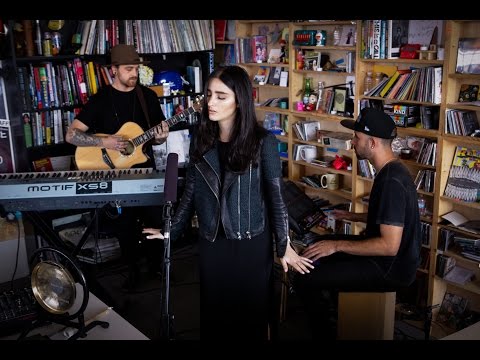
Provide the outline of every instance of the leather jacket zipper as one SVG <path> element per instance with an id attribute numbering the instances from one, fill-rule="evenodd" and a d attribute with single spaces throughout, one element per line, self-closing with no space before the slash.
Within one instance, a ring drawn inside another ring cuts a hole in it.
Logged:
<path id="1" fill-rule="evenodd" d="M 250 227 L 251 225 L 251 196 L 252 176 L 252 164 L 250 161 L 249 172 L 249 197 L 248 195 L 249 200 L 248 207 L 248 227 L 246 233 L 248 239 L 251 239 Z"/>
<path id="2" fill-rule="evenodd" d="M 241 232 L 241 222 L 240 218 L 241 214 L 240 203 L 241 193 L 240 195 L 241 179 L 239 174 L 238 177 L 238 189 L 237 204 L 238 220 L 238 224 L 237 239 L 240 240 L 242 239 Z"/>
<path id="3" fill-rule="evenodd" d="M 200 174 L 201 174 L 207 184 L 216 198 L 220 208 L 220 201 L 218 196 L 213 189 L 207 178 L 204 175 L 197 165 L 196 163 L 195 166 Z M 217 217 L 217 219 L 213 241 L 215 240 L 218 232 L 220 217 Z M 205 160 L 207 163 L 209 162 L 205 159 Z M 214 170 L 213 170 L 214 172 L 216 171 Z M 218 174 L 217 175 L 218 177 Z"/>

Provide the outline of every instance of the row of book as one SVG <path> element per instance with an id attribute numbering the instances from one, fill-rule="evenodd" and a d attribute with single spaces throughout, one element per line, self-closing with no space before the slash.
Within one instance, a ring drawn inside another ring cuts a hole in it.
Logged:
<path id="1" fill-rule="evenodd" d="M 456 247 L 458 253 L 464 257 L 475 261 L 480 262 L 480 238 L 471 238 L 460 235 L 456 232 L 448 228 L 441 228 L 440 235 L 437 248 L 442 251 L 446 251 Z"/>
<path id="2" fill-rule="evenodd" d="M 80 21 L 77 33 L 82 34 L 82 46 L 76 54 L 80 55 L 107 54 L 112 46 L 121 43 L 134 45 L 139 53 L 159 53 L 184 52 L 210 50 L 214 48 L 213 31 L 212 21 L 207 20 L 113 20 L 88 20 Z"/>
<path id="3" fill-rule="evenodd" d="M 49 145 L 63 143 L 65 138 L 66 131 L 68 127 L 73 121 L 79 109 L 67 110 L 56 109 L 47 111 L 37 112 L 23 113 L 24 129 L 24 137 L 27 147 Z"/>
<path id="4" fill-rule="evenodd" d="M 105 66 L 88 61 L 83 61 L 78 58 L 76 58 L 71 61 L 66 61 L 65 64 L 54 64 L 50 62 L 35 65 L 31 63 L 27 66 L 22 66 L 18 67 L 18 79 L 22 104 L 24 111 L 47 109 L 64 106 L 80 106 L 86 103 L 89 97 L 97 92 L 99 88 L 112 83 L 112 77 L 111 70 Z"/>
<path id="5" fill-rule="evenodd" d="M 446 109 L 446 133 L 464 136 L 469 136 L 475 132 L 475 130 L 479 130 L 480 128 L 476 112 L 472 111 Z"/>
<path id="6" fill-rule="evenodd" d="M 185 95 L 183 96 L 177 96 L 169 98 L 163 97 L 160 101 L 160 105 L 163 113 L 167 119 L 193 106 L 195 97 L 191 95 Z M 200 115 L 196 112 L 193 113 L 181 118 L 182 121 L 185 121 L 188 125 L 192 125 L 197 123 L 199 116 Z"/>
<path id="7" fill-rule="evenodd" d="M 267 62 L 268 59 L 267 54 L 267 37 L 264 35 L 257 35 L 250 37 L 237 37 L 234 43 L 235 63 L 246 63 Z"/>
<path id="8" fill-rule="evenodd" d="M 376 86 L 364 95 L 375 96 L 395 100 L 403 101 L 407 100 L 412 101 L 428 102 L 436 104 L 440 104 L 441 100 L 442 67 L 426 67 L 422 68 L 398 69 L 391 77 L 384 79 Z"/>
<path id="9" fill-rule="evenodd" d="M 427 44 L 433 44 L 432 40 L 436 42 L 442 38 L 443 20 L 403 20 L 399 19 L 389 20 L 374 19 L 363 21 L 362 35 L 362 57 L 366 59 L 393 59 L 400 58 L 419 59 L 416 49 L 420 49 L 420 45 Z"/>
<path id="10" fill-rule="evenodd" d="M 422 190 L 428 192 L 433 193 L 434 189 L 434 184 L 436 175 L 436 171 L 425 169 L 421 169 L 423 170 L 419 170 L 414 180 L 415 185 L 417 190 Z"/>
<path id="11" fill-rule="evenodd" d="M 357 165 L 358 167 L 357 172 L 363 177 L 367 178 L 372 179 L 375 177 L 376 171 L 372 164 L 366 159 L 362 159 L 357 161 Z"/>
<path id="12" fill-rule="evenodd" d="M 299 121 L 294 123 L 292 127 L 296 135 L 299 140 L 308 141 L 317 141 L 317 129 L 319 131 L 321 126 L 319 121 L 315 120 L 307 120 L 305 121 Z"/>
<path id="13" fill-rule="evenodd" d="M 257 74 L 254 75 L 253 80 L 253 84 L 265 84 L 278 85 L 284 87 L 288 86 L 288 71 L 284 71 L 284 67 L 280 66 L 272 67 L 266 66 L 262 66 L 257 69 Z"/>
<path id="14" fill-rule="evenodd" d="M 404 138 L 397 137 L 400 141 L 405 143 L 405 146 L 402 146 L 412 150 L 411 159 L 421 164 L 426 165 L 435 166 L 437 155 L 437 144 L 434 140 L 426 138 L 414 136 L 409 135 Z"/>
<path id="15" fill-rule="evenodd" d="M 384 112 L 391 116 L 397 127 L 417 127 L 419 122 L 422 129 L 438 129 L 439 119 L 439 107 L 434 106 L 430 106 L 406 104 L 384 104 L 383 107 Z"/>

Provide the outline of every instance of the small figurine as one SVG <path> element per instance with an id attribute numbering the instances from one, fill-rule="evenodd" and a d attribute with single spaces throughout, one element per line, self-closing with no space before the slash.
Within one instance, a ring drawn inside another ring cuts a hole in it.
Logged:
<path id="1" fill-rule="evenodd" d="M 282 63 L 286 63 L 286 41 L 283 39 L 279 41 L 279 42 L 281 46 L 280 54 L 279 58 L 279 62 Z"/>
<path id="2" fill-rule="evenodd" d="M 308 102 L 305 107 L 305 111 L 314 111 L 316 106 L 317 100 L 317 95 L 313 93 L 309 95 Z"/>

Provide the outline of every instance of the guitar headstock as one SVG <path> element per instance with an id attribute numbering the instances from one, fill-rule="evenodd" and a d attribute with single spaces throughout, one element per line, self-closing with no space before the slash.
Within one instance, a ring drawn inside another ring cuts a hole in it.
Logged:
<path id="1" fill-rule="evenodd" d="M 197 95 L 195 98 L 195 99 L 192 106 L 193 107 L 195 111 L 200 112 L 202 110 L 204 95 Z"/>

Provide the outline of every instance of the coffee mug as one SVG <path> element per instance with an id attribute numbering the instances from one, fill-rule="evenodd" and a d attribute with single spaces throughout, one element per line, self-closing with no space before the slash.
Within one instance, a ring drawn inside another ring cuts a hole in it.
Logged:
<path id="1" fill-rule="evenodd" d="M 300 155 L 301 159 L 309 163 L 314 159 L 317 157 L 317 148 L 314 146 L 303 146 L 300 150 Z"/>
<path id="2" fill-rule="evenodd" d="M 326 188 L 330 190 L 335 190 L 339 188 L 339 178 L 338 174 L 326 174 L 321 176 L 321 184 L 322 188 Z"/>

